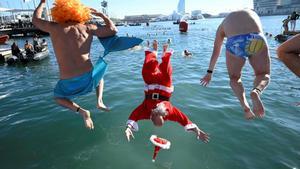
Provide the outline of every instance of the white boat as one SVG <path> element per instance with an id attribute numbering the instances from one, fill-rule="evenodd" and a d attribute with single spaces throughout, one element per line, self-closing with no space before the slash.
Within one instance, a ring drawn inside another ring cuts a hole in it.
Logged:
<path id="1" fill-rule="evenodd" d="M 34 55 L 33 60 L 35 61 L 39 61 L 44 59 L 49 56 L 49 52 L 48 48 L 44 48 L 42 51 L 35 54 Z"/>

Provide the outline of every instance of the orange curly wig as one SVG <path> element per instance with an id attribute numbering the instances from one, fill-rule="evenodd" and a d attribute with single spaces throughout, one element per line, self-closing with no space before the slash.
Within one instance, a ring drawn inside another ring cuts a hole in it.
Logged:
<path id="1" fill-rule="evenodd" d="M 91 12 L 89 8 L 83 5 L 80 1 L 81 0 L 55 0 L 54 5 L 54 6 L 51 10 L 53 20 L 58 23 L 65 23 L 69 21 L 81 23 L 84 23 L 90 20 L 90 16 Z"/>

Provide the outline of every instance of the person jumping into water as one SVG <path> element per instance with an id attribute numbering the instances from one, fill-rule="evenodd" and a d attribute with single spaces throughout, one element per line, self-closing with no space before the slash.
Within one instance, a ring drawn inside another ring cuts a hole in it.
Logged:
<path id="1" fill-rule="evenodd" d="M 207 74 L 199 81 L 203 86 L 207 86 L 210 83 L 217 60 L 220 54 L 224 38 L 227 37 L 226 48 L 226 63 L 230 80 L 230 85 L 233 91 L 239 100 L 242 107 L 245 113 L 245 119 L 252 119 L 256 116 L 262 118 L 265 114 L 265 110 L 262 102 L 260 96 L 269 83 L 270 79 L 270 58 L 267 43 L 263 34 L 261 22 L 257 14 L 251 10 L 241 10 L 230 13 L 219 26 L 216 35 L 212 54 Z M 254 70 L 255 76 L 254 85 L 250 94 L 252 101 L 253 107 L 252 111 L 247 101 L 244 88 L 241 79 L 242 69 L 248 57 L 250 64 Z"/>
<path id="2" fill-rule="evenodd" d="M 45 5 L 46 0 L 41 0 L 34 13 L 33 20 L 33 24 L 41 30 L 49 33 L 52 41 L 55 54 L 58 63 L 60 75 L 60 79 L 57 84 L 54 90 L 54 96 L 57 103 L 73 111 L 80 113 L 83 117 L 86 127 L 90 129 L 94 128 L 93 122 L 90 115 L 90 111 L 83 108 L 71 100 L 74 97 L 85 94 L 92 91 L 93 86 L 92 73 L 93 66 L 90 59 L 90 51 L 93 35 L 100 37 L 107 37 L 115 35 L 117 33 L 117 29 L 111 20 L 103 14 L 92 9 L 91 10 L 81 4 L 79 0 L 56 0 L 52 9 L 52 15 L 54 22 L 44 20 L 41 18 L 43 9 Z M 97 98 L 97 107 L 100 109 L 107 109 L 102 100 L 103 82 L 103 78 L 99 83 L 99 85 L 96 90 Z M 90 14 L 100 17 L 105 21 L 105 27 L 98 27 L 93 24 L 86 24 L 86 22 L 90 20 Z M 69 13 L 65 14 L 67 10 Z"/>
<path id="3" fill-rule="evenodd" d="M 300 77 L 300 56 L 299 58 L 300 51 L 300 47 L 299 49 L 300 43 L 300 34 L 298 34 L 280 45 L 277 50 L 277 53 L 279 58 L 293 73 L 299 77 Z"/>
<path id="4" fill-rule="evenodd" d="M 177 108 L 171 104 L 170 100 L 174 87 L 172 84 L 172 68 L 170 60 L 172 53 L 171 51 L 167 51 L 168 45 L 164 45 L 163 50 L 162 61 L 163 62 L 159 64 L 157 60 L 157 48 L 158 44 L 156 40 L 153 43 L 153 47 L 154 51 L 146 50 L 144 64 L 142 70 L 142 74 L 145 84 L 145 98 L 142 104 L 137 107 L 131 114 L 127 122 L 127 127 L 125 131 L 126 137 L 129 142 L 131 137 L 134 138 L 133 131 L 138 131 L 138 126 L 137 122 L 140 120 L 146 120 L 151 119 L 151 120 L 155 126 L 160 127 L 164 124 L 164 121 L 168 120 L 177 122 L 184 127 L 186 131 L 193 131 L 196 135 L 198 139 L 200 139 L 206 143 L 209 141 L 209 136 L 203 131 L 198 128 L 198 126 L 191 121 L 189 119 L 186 115 Z"/>
<path id="5" fill-rule="evenodd" d="M 300 78 L 300 47 L 299 49 L 300 43 L 300 34 L 298 34 L 293 37 L 280 45 L 277 50 L 278 57 L 296 76 Z M 296 104 L 296 106 L 300 106 L 300 102 Z"/>

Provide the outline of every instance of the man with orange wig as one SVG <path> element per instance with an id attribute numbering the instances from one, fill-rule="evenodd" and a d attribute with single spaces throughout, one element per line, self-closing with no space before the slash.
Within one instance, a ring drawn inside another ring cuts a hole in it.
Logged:
<path id="1" fill-rule="evenodd" d="M 91 91 L 95 85 L 92 78 L 93 68 L 89 55 L 93 36 L 96 36 L 101 38 L 113 36 L 117 33 L 117 29 L 111 20 L 103 14 L 93 9 L 90 9 L 81 4 L 79 0 L 56 0 L 52 9 L 52 16 L 54 22 L 48 21 L 42 19 L 42 11 L 45 5 L 46 0 L 41 0 L 39 5 L 34 12 L 33 20 L 33 24 L 41 30 L 49 33 L 51 38 L 58 65 L 59 66 L 60 78 L 54 90 L 54 96 L 57 103 L 73 111 L 80 113 L 83 117 L 86 127 L 90 129 L 94 128 L 93 122 L 89 111 L 81 107 L 77 104 L 70 100 L 76 96 L 83 95 Z M 107 109 L 102 100 L 103 78 L 96 86 L 97 100 L 97 107 L 100 109 Z M 93 24 L 87 24 L 86 22 L 90 20 L 90 14 L 100 17 L 105 21 L 105 27 L 98 27 Z"/>

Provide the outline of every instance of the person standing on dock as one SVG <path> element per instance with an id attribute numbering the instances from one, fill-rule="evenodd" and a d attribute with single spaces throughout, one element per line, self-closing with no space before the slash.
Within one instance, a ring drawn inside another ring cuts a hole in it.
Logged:
<path id="1" fill-rule="evenodd" d="M 253 10 L 241 10 L 230 13 L 219 26 L 216 35 L 212 55 L 207 73 L 201 80 L 201 85 L 206 86 L 210 83 L 217 60 L 220 54 L 224 38 L 227 37 L 226 48 L 226 63 L 230 80 L 230 85 L 238 99 L 245 113 L 245 118 L 249 120 L 254 118 L 256 116 L 261 118 L 265 115 L 265 110 L 262 102 L 260 96 L 269 83 L 270 79 L 270 57 L 267 43 L 262 30 L 262 26 L 258 15 Z M 251 109 L 246 98 L 245 92 L 241 78 L 242 70 L 248 57 L 250 64 L 254 70 L 255 76 L 254 85 L 250 94 L 253 106 L 253 112 Z"/>
<path id="2" fill-rule="evenodd" d="M 295 10 L 291 15 L 290 19 L 291 29 L 293 31 L 295 31 L 296 25 L 296 20 L 299 19 L 299 15 L 300 16 Z"/>
<path id="3" fill-rule="evenodd" d="M 289 31 L 289 27 L 288 24 L 290 21 L 290 16 L 289 16 L 281 22 L 283 23 L 282 27 L 284 28 L 284 30 L 283 34 L 285 34 Z"/>
<path id="4" fill-rule="evenodd" d="M 33 15 L 33 24 L 41 30 L 49 33 L 51 38 L 56 58 L 59 66 L 60 78 L 54 90 L 54 96 L 57 103 L 71 110 L 81 114 L 84 120 L 86 127 L 90 129 L 94 128 L 93 122 L 91 118 L 90 111 L 83 108 L 71 100 L 72 99 L 77 96 L 83 95 L 92 91 L 93 87 L 92 71 L 93 67 L 90 57 L 90 52 L 93 36 L 102 37 L 106 37 L 113 36 L 117 33 L 117 29 L 113 23 L 108 17 L 101 13 L 90 9 L 81 4 L 79 0 L 56 0 L 52 9 L 52 15 L 54 22 L 47 21 L 42 19 L 42 13 L 46 0 L 41 0 Z M 86 24 L 90 19 L 90 14 L 100 17 L 104 20 L 106 26 L 98 27 L 93 24 Z M 96 106 L 106 108 L 102 101 L 102 94 L 103 84 L 101 79 L 97 86 L 96 92 L 98 101 Z"/>

